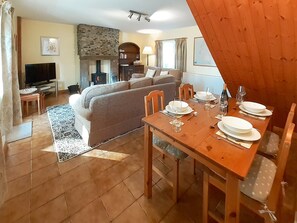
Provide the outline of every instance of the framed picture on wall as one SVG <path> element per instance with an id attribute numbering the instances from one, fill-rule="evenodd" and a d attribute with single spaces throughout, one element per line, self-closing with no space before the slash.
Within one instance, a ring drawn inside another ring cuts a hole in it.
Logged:
<path id="1" fill-rule="evenodd" d="M 53 37 L 41 37 L 41 55 L 44 56 L 58 56 L 60 51 L 59 38 Z"/>
<path id="2" fill-rule="evenodd" d="M 216 66 L 215 62 L 207 46 L 203 37 L 195 37 L 194 40 L 194 55 L 193 64 L 199 66 Z"/>

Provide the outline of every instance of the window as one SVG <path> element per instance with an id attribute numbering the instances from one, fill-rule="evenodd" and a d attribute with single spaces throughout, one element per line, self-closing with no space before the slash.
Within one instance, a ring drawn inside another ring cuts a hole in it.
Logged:
<path id="1" fill-rule="evenodd" d="M 162 67 L 165 68 L 175 68 L 175 40 L 165 40 L 167 41 L 163 41 L 162 54 L 163 55 L 162 62 Z"/>

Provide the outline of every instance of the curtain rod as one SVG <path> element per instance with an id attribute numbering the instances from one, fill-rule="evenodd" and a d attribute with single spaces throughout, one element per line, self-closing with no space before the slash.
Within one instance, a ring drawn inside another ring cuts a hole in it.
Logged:
<path id="1" fill-rule="evenodd" d="M 187 37 L 181 37 L 179 38 L 173 38 L 169 39 L 155 40 L 156 41 L 166 41 L 180 39 L 187 39 Z"/>

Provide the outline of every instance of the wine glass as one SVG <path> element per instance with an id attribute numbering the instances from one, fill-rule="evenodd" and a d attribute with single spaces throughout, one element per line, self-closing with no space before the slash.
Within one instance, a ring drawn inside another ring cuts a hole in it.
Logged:
<path id="1" fill-rule="evenodd" d="M 205 97 L 205 110 L 209 110 L 210 108 L 210 103 L 212 96 L 212 95 L 211 91 L 209 87 L 207 87 L 205 93 L 206 94 Z"/>
<path id="2" fill-rule="evenodd" d="M 241 104 L 245 95 L 246 95 L 245 87 L 243 86 L 239 86 L 236 96 L 236 102 L 237 100 L 236 104 Z"/>

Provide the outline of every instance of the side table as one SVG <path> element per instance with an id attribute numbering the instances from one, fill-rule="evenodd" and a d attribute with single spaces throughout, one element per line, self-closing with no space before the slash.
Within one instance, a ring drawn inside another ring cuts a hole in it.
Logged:
<path id="1" fill-rule="evenodd" d="M 40 116 L 41 112 L 43 112 L 45 107 L 44 102 L 44 95 L 41 91 L 41 93 L 35 93 L 31 94 L 23 95 L 20 96 L 21 100 L 22 106 L 26 104 L 26 113 L 28 116 L 28 103 L 30 102 L 37 101 L 38 113 Z"/>

